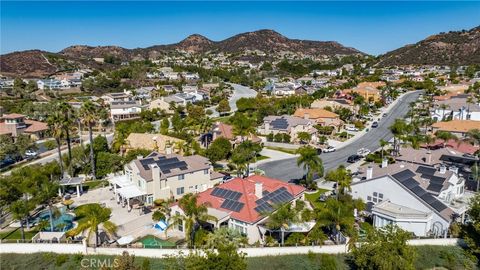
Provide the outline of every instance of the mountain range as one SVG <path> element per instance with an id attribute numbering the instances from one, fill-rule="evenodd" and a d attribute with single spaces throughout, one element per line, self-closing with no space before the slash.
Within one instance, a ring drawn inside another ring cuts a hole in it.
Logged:
<path id="1" fill-rule="evenodd" d="M 56 53 L 37 50 L 33 50 L 11 53 L 0 56 L 0 71 L 1 75 L 31 77 L 43 77 L 71 66 L 91 66 L 95 67 L 99 65 L 92 58 L 101 58 L 109 55 L 121 61 L 139 60 L 153 58 L 172 51 L 181 50 L 195 53 L 216 52 L 235 53 L 247 50 L 253 51 L 258 50 L 267 53 L 291 52 L 315 55 L 333 56 L 338 55 L 368 55 L 356 49 L 344 46 L 336 41 L 318 41 L 290 39 L 272 30 L 260 30 L 236 35 L 221 41 L 213 41 L 199 34 L 191 35 L 178 43 L 166 45 L 157 45 L 145 48 L 128 49 L 116 46 L 93 46 L 77 45 L 68 47 Z M 405 46 L 382 55 L 377 58 L 377 66 L 416 65 L 426 64 L 445 65 L 467 65 L 480 63 L 480 26 L 470 30 L 442 33 L 427 38 L 415 44 Z"/>

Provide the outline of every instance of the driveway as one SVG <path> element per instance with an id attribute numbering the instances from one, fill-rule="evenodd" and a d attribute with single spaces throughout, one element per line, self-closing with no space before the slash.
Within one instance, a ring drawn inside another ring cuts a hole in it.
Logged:
<path id="1" fill-rule="evenodd" d="M 328 171 L 337 167 L 342 164 L 347 164 L 346 161 L 349 155 L 356 154 L 357 150 L 361 148 L 367 148 L 373 151 L 380 147 L 379 143 L 380 139 L 389 140 L 393 137 L 389 129 L 393 122 L 398 118 L 403 118 L 409 110 L 409 104 L 417 99 L 421 92 L 417 91 L 415 92 L 407 93 L 394 104 L 387 116 L 381 119 L 378 128 L 371 128 L 367 133 L 351 142 L 351 143 L 332 153 L 323 153 L 321 156 L 325 170 Z M 287 181 L 293 179 L 299 179 L 305 174 L 302 169 L 297 167 L 296 162 L 296 158 L 290 158 L 288 159 L 278 160 L 264 163 L 259 165 L 258 168 L 264 171 L 267 176 Z"/>
<path id="2" fill-rule="evenodd" d="M 234 88 L 233 93 L 233 94 L 229 99 L 229 104 L 232 112 L 238 111 L 237 110 L 236 102 L 240 99 L 243 98 L 247 98 L 256 97 L 257 93 L 256 91 L 248 87 L 242 85 L 229 83 Z M 213 106 L 206 109 L 208 109 L 213 110 L 213 115 L 212 113 L 211 117 L 219 117 L 219 113 L 215 110 L 217 106 Z"/>

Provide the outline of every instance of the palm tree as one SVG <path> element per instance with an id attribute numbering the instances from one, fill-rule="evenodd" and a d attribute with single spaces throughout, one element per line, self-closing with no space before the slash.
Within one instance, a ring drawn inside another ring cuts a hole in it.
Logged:
<path id="1" fill-rule="evenodd" d="M 303 166 L 303 169 L 307 171 L 306 178 L 306 182 L 307 186 L 311 187 L 313 183 L 313 179 L 314 173 L 317 173 L 319 177 L 322 177 L 324 173 L 324 169 L 322 160 L 320 158 L 317 153 L 317 150 L 310 146 L 305 146 L 298 149 L 296 153 L 300 155 L 297 160 L 297 166 Z"/>
<path id="2" fill-rule="evenodd" d="M 347 190 L 348 191 L 351 191 L 351 186 L 352 178 L 349 172 L 345 167 L 344 165 L 340 165 L 336 170 L 332 170 L 326 174 L 325 179 L 329 181 L 336 182 L 337 184 L 337 188 L 338 190 L 337 197 L 338 199 L 338 193 L 339 193 L 345 194 Z"/>
<path id="3" fill-rule="evenodd" d="M 93 146 L 93 125 L 99 120 L 98 109 L 91 101 L 86 101 L 85 104 L 84 102 L 80 111 L 80 116 L 84 125 L 88 126 L 89 134 L 90 155 L 90 159 L 92 170 L 92 175 L 93 179 L 96 179 L 96 167 Z"/>
<path id="4" fill-rule="evenodd" d="M 68 162 L 70 169 L 71 169 L 72 151 L 71 147 L 70 130 L 73 124 L 73 119 L 74 113 L 73 109 L 69 104 L 65 102 L 61 102 L 58 107 L 60 107 L 58 109 L 63 115 L 64 116 L 62 120 L 63 120 L 61 124 L 65 133 L 67 143 L 68 155 Z"/>
<path id="5" fill-rule="evenodd" d="M 19 221 L 20 223 L 21 237 L 23 241 L 25 240 L 24 225 L 25 222 L 28 222 L 28 219 L 30 211 L 33 210 L 34 206 L 30 202 L 30 201 L 22 199 L 19 199 L 11 204 L 9 207 L 9 210 L 12 214 L 13 218 Z"/>
<path id="6" fill-rule="evenodd" d="M 233 127 L 233 131 L 234 135 L 239 136 L 240 136 L 242 141 L 244 141 L 244 138 L 254 132 L 255 129 L 253 120 L 241 113 L 236 113 L 232 118 Z"/>
<path id="7" fill-rule="evenodd" d="M 442 112 L 442 117 L 441 121 L 444 121 L 445 119 L 445 112 L 449 107 L 449 105 L 447 104 L 440 104 L 439 108 L 442 109 L 443 113 Z"/>
<path id="8" fill-rule="evenodd" d="M 402 119 L 396 119 L 393 125 L 391 127 L 390 125 L 390 130 L 393 134 L 394 136 L 394 152 L 396 156 L 399 152 L 400 148 L 399 140 L 404 139 L 405 136 L 410 133 L 411 127 Z"/>
<path id="9" fill-rule="evenodd" d="M 188 193 L 181 198 L 178 203 L 179 207 L 184 211 L 184 215 L 177 214 L 171 217 L 171 221 L 169 227 L 176 225 L 183 224 L 185 225 L 185 232 L 186 240 L 190 248 L 194 246 L 195 232 L 200 226 L 200 222 L 211 221 L 217 221 L 217 218 L 213 216 L 208 214 L 207 204 L 197 204 L 197 194 Z"/>
<path id="10" fill-rule="evenodd" d="M 381 147 L 381 157 L 383 162 L 384 156 L 384 147 L 388 145 L 389 144 L 388 141 L 386 141 L 382 139 L 380 139 L 379 143 Z"/>
<path id="11" fill-rule="evenodd" d="M 287 230 L 290 224 L 301 221 L 299 213 L 297 209 L 293 208 L 291 204 L 287 203 L 287 204 L 282 205 L 275 210 L 275 212 L 271 213 L 269 216 L 266 224 L 268 228 L 281 231 L 281 245 L 284 246 L 284 236 L 285 230 Z"/>
<path id="12" fill-rule="evenodd" d="M 55 215 L 55 208 L 53 205 L 54 200 L 57 196 L 58 184 L 54 182 L 48 181 L 43 181 L 40 188 L 41 192 L 39 194 L 41 204 L 42 203 L 48 204 L 47 205 L 49 212 L 50 229 L 53 233 L 54 227 L 53 222 L 53 218 Z"/>
<path id="13" fill-rule="evenodd" d="M 458 140 L 457 136 L 456 136 L 450 132 L 446 131 L 437 131 L 435 134 L 436 138 L 441 139 L 443 142 L 443 148 L 445 148 L 447 143 L 449 140 L 453 140 L 457 141 Z"/>
<path id="14" fill-rule="evenodd" d="M 73 236 L 78 235 L 82 233 L 87 232 L 87 242 L 91 237 L 93 233 L 95 240 L 95 247 L 99 246 L 98 245 L 98 235 L 99 227 L 101 226 L 105 232 L 111 235 L 115 234 L 117 230 L 117 226 L 109 220 L 111 215 L 111 209 L 102 207 L 98 204 L 95 203 L 83 205 L 75 209 L 75 213 L 78 219 L 78 226 L 67 233 L 68 235 Z"/>
<path id="15" fill-rule="evenodd" d="M 63 123 L 64 118 L 63 114 L 59 111 L 58 110 L 54 110 L 52 114 L 48 116 L 47 122 L 50 129 L 52 135 L 55 139 L 57 145 L 57 149 L 59 161 L 62 177 L 63 177 L 64 172 L 62 156 L 61 151 L 61 139 L 64 134 Z"/>

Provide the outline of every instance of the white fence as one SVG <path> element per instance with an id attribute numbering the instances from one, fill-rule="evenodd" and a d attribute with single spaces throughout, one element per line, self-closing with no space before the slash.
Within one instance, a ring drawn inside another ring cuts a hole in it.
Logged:
<path id="1" fill-rule="evenodd" d="M 127 248 L 91 248 L 81 244 L 66 244 L 22 243 L 2 243 L 0 246 L 0 253 L 17 253 L 24 254 L 40 252 L 49 252 L 69 254 L 81 253 L 85 254 L 108 255 L 120 255 L 125 251 L 136 256 L 156 258 L 160 258 L 166 255 L 177 255 L 181 253 L 185 254 L 191 251 L 187 249 L 149 249 Z M 327 246 L 309 246 L 287 247 L 242 248 L 238 251 L 243 252 L 249 257 L 274 256 L 278 255 L 301 254 L 308 254 L 309 252 L 318 253 L 333 254 L 348 253 L 347 245 L 331 245 Z M 448 246 L 462 245 L 462 240 L 455 238 L 439 239 L 421 239 L 409 240 L 407 244 L 415 246 L 425 245 Z"/>

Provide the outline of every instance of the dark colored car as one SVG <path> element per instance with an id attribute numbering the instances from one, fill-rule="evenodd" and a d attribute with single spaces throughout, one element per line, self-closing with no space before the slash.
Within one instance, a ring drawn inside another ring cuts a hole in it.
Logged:
<path id="1" fill-rule="evenodd" d="M 348 163 L 353 163 L 357 162 L 362 159 L 362 156 L 355 154 L 350 156 L 349 156 L 347 160 Z"/>
<path id="2" fill-rule="evenodd" d="M 373 128 L 377 128 L 378 126 L 378 122 L 374 121 L 376 122 L 373 122 L 371 127 Z"/>

